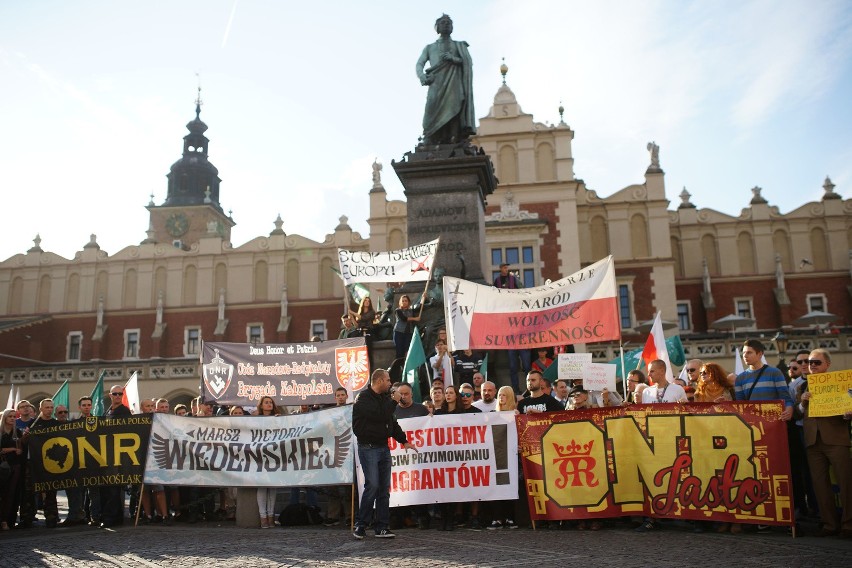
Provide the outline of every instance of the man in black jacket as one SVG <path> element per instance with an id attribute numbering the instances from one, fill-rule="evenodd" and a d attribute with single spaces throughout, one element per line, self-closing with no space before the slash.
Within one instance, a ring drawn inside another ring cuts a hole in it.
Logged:
<path id="1" fill-rule="evenodd" d="M 388 394 L 391 386 L 390 376 L 385 369 L 376 369 L 371 376 L 371 382 L 368 388 L 358 394 L 353 407 L 353 430 L 358 442 L 358 456 L 365 480 L 362 496 L 355 520 L 355 530 L 353 534 L 356 539 L 363 539 L 366 535 L 366 527 L 371 523 L 374 504 L 376 509 L 375 537 L 380 538 L 395 538 L 389 527 L 389 494 L 391 475 L 391 458 L 387 439 L 392 436 L 402 447 L 416 451 L 413 445 L 408 442 L 405 434 L 397 422 L 394 413 L 396 404 Z"/>

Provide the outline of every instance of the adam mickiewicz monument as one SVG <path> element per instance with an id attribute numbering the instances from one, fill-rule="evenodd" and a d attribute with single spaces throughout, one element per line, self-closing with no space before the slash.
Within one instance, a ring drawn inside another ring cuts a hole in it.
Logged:
<path id="1" fill-rule="evenodd" d="M 486 266 L 484 212 L 486 195 L 492 194 L 497 183 L 490 158 L 469 140 L 476 130 L 472 83 L 472 61 L 467 42 L 451 40 L 453 21 L 446 13 L 436 20 L 434 28 L 440 37 L 424 48 L 416 64 L 416 72 L 421 84 L 428 87 L 423 122 L 423 134 L 414 151 L 405 153 L 403 160 L 392 164 L 404 188 L 407 200 L 408 246 L 430 241 L 440 236 L 440 243 L 435 266 L 447 274 L 479 282 L 485 282 L 482 266 Z"/>
<path id="2" fill-rule="evenodd" d="M 435 30 L 441 37 L 433 43 L 426 46 L 416 64 L 416 71 L 422 85 L 429 86 L 423 121 L 423 144 L 428 145 L 460 142 L 475 133 L 475 121 L 472 91 L 472 62 L 466 41 L 455 41 L 450 38 L 453 28 L 452 19 L 444 13 L 435 23 Z M 423 70 L 427 62 L 431 63 L 431 67 Z"/>

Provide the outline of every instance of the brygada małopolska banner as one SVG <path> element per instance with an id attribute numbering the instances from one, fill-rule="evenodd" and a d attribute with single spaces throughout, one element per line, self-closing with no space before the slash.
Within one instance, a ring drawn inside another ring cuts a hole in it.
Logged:
<path id="1" fill-rule="evenodd" d="M 732 402 L 713 404 L 656 404 L 522 415 L 517 416 L 518 437 L 532 520 L 579 519 L 636 516 L 782 525 L 793 524 L 792 484 L 788 453 L 786 422 L 779 420 L 783 406 L 780 401 L 760 402 Z"/>
<path id="2" fill-rule="evenodd" d="M 425 281 L 429 279 L 433 263 L 437 252 L 439 239 L 400 250 L 379 252 L 361 251 L 353 251 L 342 249 L 338 249 L 340 272 L 341 277 L 346 285 L 357 283 L 370 282 L 384 283 L 395 282 Z"/>
<path id="3" fill-rule="evenodd" d="M 406 450 L 390 438 L 391 465 L 390 507 L 400 506 L 452 502 L 503 500 L 517 499 L 518 468 L 517 461 L 517 435 L 514 412 L 491 412 L 485 413 L 455 414 L 401 419 L 398 422 L 417 451 Z M 360 465 L 356 462 L 359 492 L 363 491 L 364 480 Z"/>
<path id="4" fill-rule="evenodd" d="M 351 404 L 308 413 L 274 417 L 242 416 L 192 418 L 155 413 L 144 474 L 145 483 L 218 487 L 263 487 L 331 485 L 352 483 L 353 476 Z"/>
<path id="5" fill-rule="evenodd" d="M 620 339 L 620 328 L 613 258 L 609 256 L 563 279 L 538 287 L 518 290 L 497 288 L 447 276 L 443 278 L 444 307 L 450 351 L 465 349 L 528 349 L 562 344 L 587 343 Z"/>
<path id="6" fill-rule="evenodd" d="M 369 383 L 370 370 L 367 350 L 364 337 L 348 339 L 288 344 L 261 344 L 204 342 L 202 349 L 202 378 L 201 393 L 204 401 L 225 405 L 254 406 L 265 396 L 270 396 L 280 405 L 334 404 L 334 389 L 343 386 L 352 398 Z"/>
<path id="7" fill-rule="evenodd" d="M 64 422 L 52 421 L 43 427 L 35 427 L 29 434 L 30 463 L 35 491 L 40 491 L 141 483 L 152 418 L 150 414 L 116 418 L 94 417 Z"/>

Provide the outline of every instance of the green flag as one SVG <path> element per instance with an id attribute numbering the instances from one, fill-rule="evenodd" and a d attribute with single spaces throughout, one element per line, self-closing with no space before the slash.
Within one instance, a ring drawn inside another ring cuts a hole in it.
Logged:
<path id="1" fill-rule="evenodd" d="M 415 403 L 422 404 L 422 399 L 419 381 L 419 367 L 426 364 L 426 357 L 417 327 L 415 326 L 409 348 L 406 357 L 402 375 L 404 381 L 411 385 L 413 393 L 413 399 Z"/>
<path id="2" fill-rule="evenodd" d="M 552 363 L 545 370 L 543 374 L 543 378 L 550 380 L 553 384 L 558 378 L 558 353 Z"/>
<path id="3" fill-rule="evenodd" d="M 349 291 L 351 297 L 355 302 L 359 304 L 364 298 L 370 296 L 369 289 L 361 283 L 356 283 L 345 286 Z M 342 276 L 339 270 L 333 267 L 330 268 L 342 279 Z"/>
<path id="4" fill-rule="evenodd" d="M 91 394 L 92 402 L 92 416 L 103 416 L 105 412 L 106 406 L 104 398 L 104 378 L 106 371 L 102 371 L 96 385 Z"/>
<path id="5" fill-rule="evenodd" d="M 67 410 L 69 407 L 69 388 L 67 380 L 63 382 L 63 383 L 52 397 L 54 404 L 54 413 L 56 407 L 60 405 L 65 406 Z M 53 417 L 55 418 L 55 413 Z"/>
<path id="6" fill-rule="evenodd" d="M 488 379 L 488 353 L 486 353 L 484 358 L 480 366 L 479 371 L 487 381 Z"/>

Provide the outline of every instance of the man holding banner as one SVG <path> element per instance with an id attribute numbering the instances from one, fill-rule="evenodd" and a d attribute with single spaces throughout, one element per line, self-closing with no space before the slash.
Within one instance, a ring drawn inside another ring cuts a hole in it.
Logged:
<path id="1" fill-rule="evenodd" d="M 407 440 L 405 433 L 399 425 L 394 415 L 395 403 L 388 394 L 391 386 L 390 376 L 385 369 L 376 369 L 371 376 L 371 382 L 368 388 L 358 394 L 353 407 L 353 431 L 357 439 L 359 460 L 365 479 L 359 507 L 355 519 L 354 538 L 365 539 L 367 526 L 372 523 L 374 504 L 376 510 L 375 537 L 380 538 L 394 538 L 395 534 L 389 530 L 389 509 L 391 473 L 391 461 L 388 438 L 393 437 L 403 448 L 418 451 Z"/>

